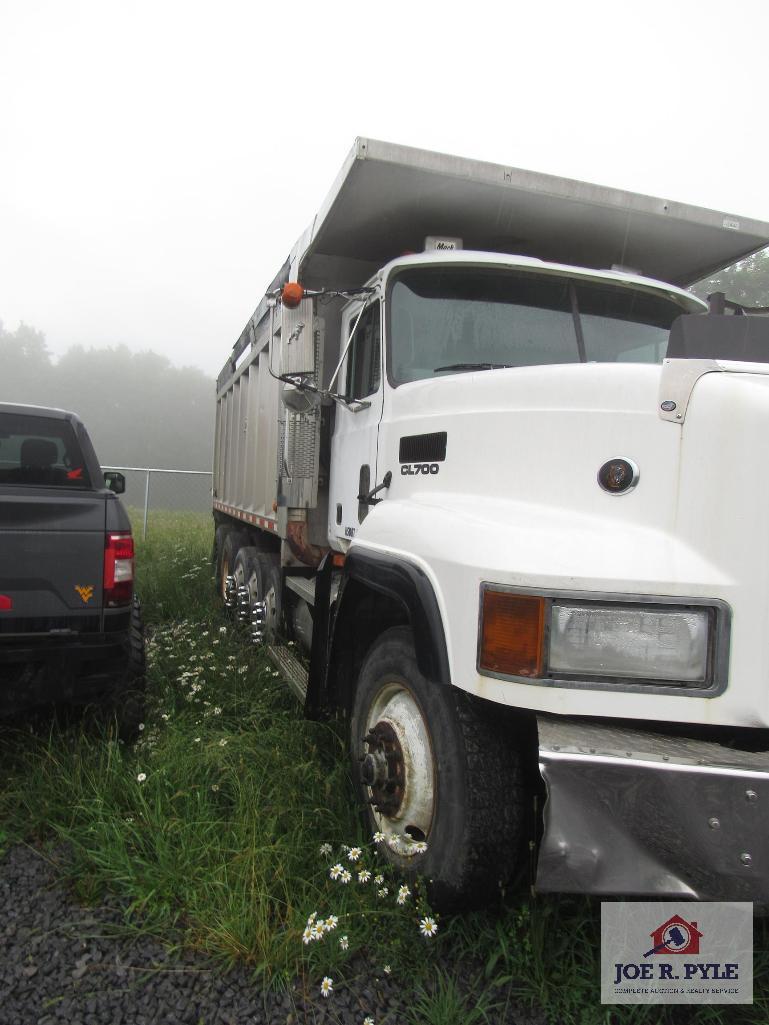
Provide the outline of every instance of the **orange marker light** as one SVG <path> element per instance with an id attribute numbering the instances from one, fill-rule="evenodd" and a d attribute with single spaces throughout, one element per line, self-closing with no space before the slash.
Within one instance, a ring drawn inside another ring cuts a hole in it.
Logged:
<path id="1" fill-rule="evenodd" d="M 537 677 L 542 676 L 545 609 L 544 598 L 485 589 L 483 596 L 480 668 L 507 675 Z"/>
<path id="2" fill-rule="evenodd" d="M 281 294 L 281 300 L 284 306 L 290 309 L 296 309 L 304 298 L 304 288 L 297 282 L 288 282 L 283 287 Z"/>

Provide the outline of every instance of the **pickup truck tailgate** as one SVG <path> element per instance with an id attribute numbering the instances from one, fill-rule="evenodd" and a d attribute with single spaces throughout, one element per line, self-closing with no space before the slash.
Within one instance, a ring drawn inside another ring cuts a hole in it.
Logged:
<path id="1" fill-rule="evenodd" d="M 74 625 L 73 620 L 86 613 L 99 616 L 101 612 L 106 508 L 104 496 L 96 494 L 63 493 L 57 488 L 9 488 L 3 488 L 0 500 L 0 633 L 23 632 Z"/>

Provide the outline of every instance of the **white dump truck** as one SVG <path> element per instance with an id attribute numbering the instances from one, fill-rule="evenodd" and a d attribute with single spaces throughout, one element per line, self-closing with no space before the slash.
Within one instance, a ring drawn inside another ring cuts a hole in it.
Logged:
<path id="1" fill-rule="evenodd" d="M 539 890 L 769 902 L 769 478 L 764 466 L 769 435 L 769 320 L 718 295 L 707 305 L 686 287 L 769 243 L 769 224 L 639 194 L 358 138 L 319 213 L 294 247 L 244 328 L 218 379 L 213 496 L 216 571 L 221 598 L 277 663 L 312 717 L 341 712 L 348 724 L 353 781 L 370 830 L 384 834 L 387 856 L 403 871 L 427 876 L 444 902 L 478 901 L 521 866 L 531 866 Z"/>

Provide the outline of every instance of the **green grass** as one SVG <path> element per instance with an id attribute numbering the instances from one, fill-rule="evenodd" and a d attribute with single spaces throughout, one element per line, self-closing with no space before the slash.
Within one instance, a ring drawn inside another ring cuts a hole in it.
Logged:
<path id="1" fill-rule="evenodd" d="M 427 911 L 416 892 L 401 907 L 393 900 L 400 880 L 387 875 L 388 896 L 379 898 L 374 882 L 341 884 L 329 879 L 329 865 L 340 859 L 352 871 L 382 871 L 374 845 L 362 834 L 353 807 L 341 727 L 308 722 L 269 665 L 224 616 L 214 600 L 210 561 L 211 517 L 183 513 L 155 514 L 147 541 L 138 545 L 138 578 L 149 635 L 149 708 L 140 742 L 131 750 L 84 722 L 62 724 L 39 718 L 0 724 L 0 851 L 18 840 L 47 848 L 84 901 L 97 901 L 111 891 L 127 900 L 125 928 L 205 951 L 224 961 L 246 963 L 269 985 L 282 986 L 299 973 L 315 993 L 320 978 L 331 974 L 337 991 L 361 974 L 373 989 L 388 965 L 410 1001 L 412 1025 L 495 1022 L 509 1005 L 539 1008 L 558 1025 L 631 1025 L 685 1022 L 765 1022 L 769 1016 L 766 982 L 768 936 L 762 923 L 756 928 L 756 1004 L 722 1011 L 717 1008 L 601 1008 L 599 995 L 600 903 L 586 898 L 532 898 L 527 893 L 509 894 L 501 907 L 441 921 L 435 939 L 420 937 L 417 919 Z M 338 916 L 340 923 L 319 942 L 301 942 L 309 913 Z M 362 846 L 362 857 L 352 864 L 341 844 Z M 334 845 L 330 856 L 319 855 L 321 843 Z"/>

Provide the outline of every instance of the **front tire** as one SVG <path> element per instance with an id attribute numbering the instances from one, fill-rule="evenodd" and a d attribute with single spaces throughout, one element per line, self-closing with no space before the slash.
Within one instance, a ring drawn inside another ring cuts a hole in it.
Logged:
<path id="1" fill-rule="evenodd" d="M 513 740 L 489 715 L 498 711 L 452 687 L 428 681 L 418 669 L 411 630 L 403 626 L 387 630 L 374 644 L 364 661 L 354 694 L 351 721 L 351 747 L 354 779 L 369 829 L 385 833 L 384 856 L 407 877 L 423 876 L 430 880 L 430 900 L 444 907 L 472 906 L 488 900 L 511 875 L 523 840 L 524 798 L 520 760 Z M 420 854 L 420 842 L 427 844 L 427 852 Z"/>

